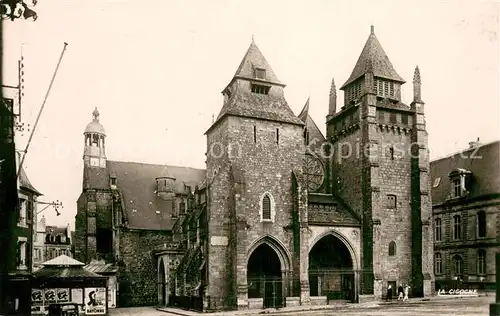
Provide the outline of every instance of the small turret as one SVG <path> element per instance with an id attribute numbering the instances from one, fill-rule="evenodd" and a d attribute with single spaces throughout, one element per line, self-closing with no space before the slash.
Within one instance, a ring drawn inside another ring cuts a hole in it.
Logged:
<path id="1" fill-rule="evenodd" d="M 164 199 L 171 199 L 175 197 L 175 182 L 176 178 L 171 175 L 169 171 L 167 165 L 166 167 L 165 165 L 160 174 L 156 179 L 157 188 L 157 192 L 158 196 Z"/>

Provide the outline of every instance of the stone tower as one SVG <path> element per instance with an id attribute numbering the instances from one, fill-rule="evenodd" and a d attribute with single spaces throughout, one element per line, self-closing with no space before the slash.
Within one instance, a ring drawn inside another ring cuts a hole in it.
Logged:
<path id="1" fill-rule="evenodd" d="M 219 309 L 223 307 L 247 306 L 252 289 L 250 279 L 264 275 L 278 279 L 286 278 L 294 269 L 291 256 L 293 245 L 293 231 L 282 228 L 292 222 L 292 170 L 300 170 L 304 151 L 303 123 L 290 109 L 284 96 L 284 84 L 279 80 L 253 40 L 233 78 L 223 91 L 224 101 L 220 114 L 207 132 L 208 230 L 208 263 L 206 297 L 204 301 L 208 309 Z M 261 267 L 254 263 L 265 257 L 264 253 L 272 253 L 269 260 L 277 260 L 276 271 L 259 271 Z"/>
<path id="2" fill-rule="evenodd" d="M 100 259 L 102 258 L 111 259 L 112 245 L 112 209 L 111 204 L 112 196 L 110 188 L 116 184 L 114 176 L 110 176 L 107 166 L 107 160 L 105 152 L 105 142 L 106 134 L 103 126 L 99 121 L 99 113 L 96 107 L 92 114 L 94 119 L 87 125 L 84 131 L 84 137 L 85 143 L 83 155 L 83 179 L 82 192 L 77 202 L 78 210 L 76 217 L 75 247 L 76 251 L 75 256 L 77 260 L 87 263 L 94 259 Z"/>
<path id="3" fill-rule="evenodd" d="M 414 81 L 415 98 L 410 107 L 401 101 L 401 88 L 405 81 L 397 73 L 376 37 L 372 25 L 370 35 L 349 78 L 341 88 L 344 92 L 344 106 L 337 112 L 335 106 L 330 106 L 327 122 L 327 139 L 333 143 L 334 153 L 332 168 L 332 186 L 335 192 L 350 205 L 362 217 L 362 265 L 361 294 L 374 294 L 380 297 L 389 284 L 410 283 L 413 295 L 429 294 L 432 290 L 432 240 L 429 221 L 431 206 L 429 202 L 430 185 L 428 178 L 429 163 L 423 106 L 420 96 L 420 79 L 417 68 Z"/>

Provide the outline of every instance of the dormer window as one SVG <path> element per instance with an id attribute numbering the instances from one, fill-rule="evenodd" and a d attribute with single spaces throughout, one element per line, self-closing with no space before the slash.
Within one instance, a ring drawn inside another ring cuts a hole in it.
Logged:
<path id="1" fill-rule="evenodd" d="M 453 196 L 456 197 L 460 197 L 462 192 L 461 187 L 461 183 L 460 179 L 455 179 L 452 181 L 453 185 Z"/>
<path id="2" fill-rule="evenodd" d="M 451 186 L 451 190 L 450 194 L 451 198 L 459 198 L 464 196 L 468 194 L 467 186 L 469 185 L 468 181 L 471 174 L 471 172 L 464 169 L 457 169 L 453 171 L 449 174 L 449 175 Z"/>
<path id="3" fill-rule="evenodd" d="M 111 179 L 111 184 L 112 186 L 116 186 L 117 182 L 117 181 L 116 177 L 111 177 L 110 181 Z"/>
<path id="4" fill-rule="evenodd" d="M 255 84 L 253 84 L 252 83 L 251 88 L 252 93 L 262 94 L 267 95 L 269 93 L 270 87 L 268 86 L 259 85 Z"/>
<path id="5" fill-rule="evenodd" d="M 255 68 L 255 78 L 257 79 L 264 80 L 266 77 L 266 70 L 261 68 Z"/>

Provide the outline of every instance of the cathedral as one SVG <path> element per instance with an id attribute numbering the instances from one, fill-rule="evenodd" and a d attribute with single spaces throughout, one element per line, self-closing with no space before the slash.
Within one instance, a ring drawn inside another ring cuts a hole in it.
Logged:
<path id="1" fill-rule="evenodd" d="M 253 40 L 235 73 L 223 91 L 223 103 L 219 114 L 207 130 L 206 169 L 109 160 L 106 155 L 106 133 L 96 109 L 84 132 L 84 150 L 83 189 L 77 203 L 75 250 L 76 259 L 88 263 L 94 258 L 116 266 L 118 306 L 163 305 L 209 311 L 326 304 L 332 300 L 358 302 L 386 297 L 389 288 L 409 284 L 412 296 L 420 297 L 434 294 L 434 285 L 428 145 L 419 68 L 415 69 L 413 80 L 413 99 L 408 106 L 401 99 L 401 90 L 405 80 L 397 73 L 376 37 L 373 27 L 351 74 L 340 88 L 343 92 L 343 106 L 337 106 L 337 90 L 333 79 L 326 113 L 326 138 L 308 113 L 310 105 L 308 100 L 299 115 L 294 114 L 284 96 L 285 85 L 274 72 Z"/>

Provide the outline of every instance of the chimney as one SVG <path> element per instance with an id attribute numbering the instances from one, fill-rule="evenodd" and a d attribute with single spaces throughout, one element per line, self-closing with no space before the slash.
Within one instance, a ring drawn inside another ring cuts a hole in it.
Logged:
<path id="1" fill-rule="evenodd" d="M 479 136 L 476 141 L 473 141 L 469 142 L 469 148 L 475 148 L 481 145 Z"/>

